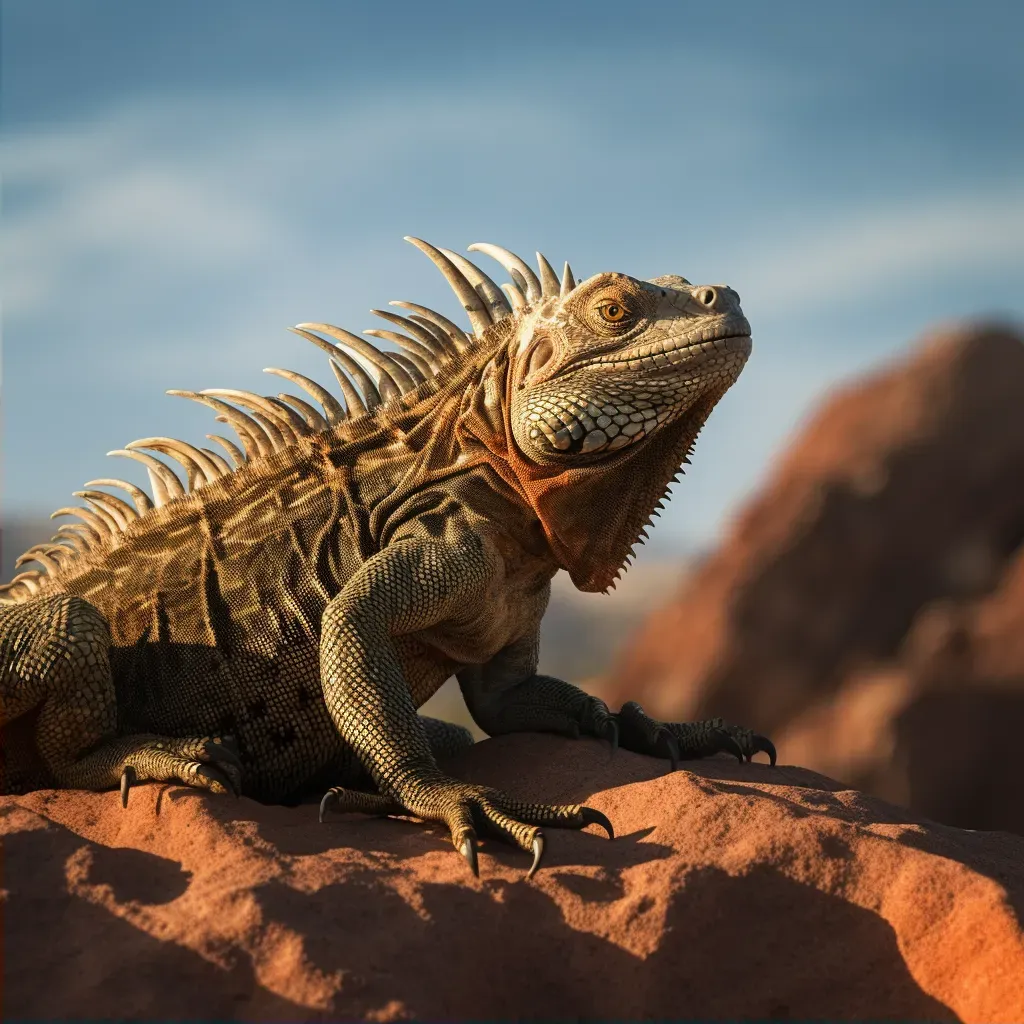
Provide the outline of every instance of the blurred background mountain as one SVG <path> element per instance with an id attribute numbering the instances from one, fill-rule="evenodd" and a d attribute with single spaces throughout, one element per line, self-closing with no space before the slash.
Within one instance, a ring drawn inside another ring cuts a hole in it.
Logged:
<path id="1" fill-rule="evenodd" d="M 326 0 L 179 0 L 174 4 L 7 0 L 0 7 L 0 101 L 3 117 L 3 578 L 20 550 L 53 533 L 45 517 L 86 480 L 115 471 L 101 453 L 154 433 L 196 440 L 213 426 L 202 409 L 161 396 L 164 388 L 220 386 L 267 390 L 261 367 L 283 365 L 323 380 L 323 357 L 282 329 L 306 319 L 369 327 L 368 309 L 399 297 L 458 312 L 439 274 L 400 238 L 411 233 L 457 249 L 481 239 L 571 262 L 579 276 L 607 269 L 735 285 L 754 328 L 754 358 L 709 421 L 687 474 L 624 583 L 610 596 L 579 595 L 559 576 L 543 636 L 543 667 L 616 699 L 638 695 L 666 714 L 721 713 L 775 733 L 783 754 L 967 827 L 1022 828 L 1008 808 L 1024 791 L 1011 757 L 1020 674 L 1012 642 L 1022 595 L 1013 573 L 1024 473 L 1012 442 L 1019 425 L 1011 325 L 1024 322 L 1024 5 L 991 0 L 866 0 L 856 5 L 740 0 L 724 9 L 694 2 L 564 4 L 526 0 L 507 10 L 454 3 L 335 4 Z M 941 323 L 968 326 L 907 356 L 909 344 Z M 427 710 L 464 717 L 457 691 L 449 684 Z M 123 461 L 116 473 L 146 482 Z"/>
<path id="2" fill-rule="evenodd" d="M 600 690 L 613 704 L 634 698 L 668 721 L 720 716 L 772 735 L 785 761 L 812 768 L 944 822 L 968 828 L 1024 831 L 1024 766 L 1017 750 L 1024 731 L 1024 335 L 1010 327 L 976 324 L 933 333 L 901 359 L 830 394 L 741 512 L 721 544 L 627 643 Z"/>

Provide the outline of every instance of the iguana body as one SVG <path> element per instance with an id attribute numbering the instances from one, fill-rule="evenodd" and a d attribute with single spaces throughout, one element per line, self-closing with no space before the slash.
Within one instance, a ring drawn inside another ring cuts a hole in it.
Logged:
<path id="1" fill-rule="evenodd" d="M 413 239 L 443 270 L 473 322 L 473 336 L 422 306 L 409 319 L 383 313 L 406 333 L 375 332 L 403 346 L 404 355 L 380 352 L 358 337 L 320 323 L 295 329 L 330 353 L 346 406 L 308 379 L 280 370 L 324 406 L 282 395 L 284 401 L 238 392 L 184 393 L 211 406 L 239 432 L 246 453 L 221 439 L 237 468 L 213 452 L 165 438 L 142 439 L 121 452 L 148 465 L 155 500 L 122 481 L 93 481 L 129 490 L 138 509 L 103 491 L 86 490 L 81 523 L 22 556 L 43 568 L 15 577 L 0 608 L 0 682 L 7 724 L 5 789 L 55 785 L 97 789 L 163 778 L 278 802 L 329 785 L 324 807 L 415 815 L 444 822 L 475 871 L 475 830 L 486 829 L 540 856 L 542 825 L 581 827 L 602 817 L 588 808 L 530 804 L 443 776 L 433 755 L 470 741 L 464 730 L 420 718 L 415 711 L 454 673 L 475 719 L 487 733 L 540 730 L 605 737 L 634 750 L 671 757 L 773 750 L 765 739 L 718 722 L 663 726 L 630 704 L 617 714 L 568 683 L 537 675 L 537 638 L 553 575 L 561 566 L 582 590 L 605 590 L 612 584 L 715 403 L 736 378 L 750 350 L 749 329 L 730 288 L 695 288 L 677 276 L 644 283 L 620 274 L 602 274 L 576 285 L 568 268 L 560 283 L 542 257 L 539 277 L 511 252 L 483 245 L 512 275 L 508 301 L 482 271 L 455 254 Z M 190 478 L 187 490 L 152 451 L 176 458 Z"/>

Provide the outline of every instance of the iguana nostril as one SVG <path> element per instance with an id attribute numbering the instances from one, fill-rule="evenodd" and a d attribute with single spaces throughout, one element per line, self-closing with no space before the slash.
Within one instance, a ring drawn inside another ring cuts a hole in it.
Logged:
<path id="1" fill-rule="evenodd" d="M 698 290 L 696 297 L 698 301 L 703 305 L 710 308 L 715 305 L 717 298 L 717 292 L 714 288 L 706 287 Z"/>

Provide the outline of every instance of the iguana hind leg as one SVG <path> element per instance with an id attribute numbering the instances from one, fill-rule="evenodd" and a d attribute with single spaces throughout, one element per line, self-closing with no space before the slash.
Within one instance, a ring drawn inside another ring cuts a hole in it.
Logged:
<path id="1" fill-rule="evenodd" d="M 176 781 L 217 792 L 239 791 L 242 766 L 231 743 L 216 737 L 184 738 L 150 734 L 117 735 L 117 703 L 108 657 L 110 638 L 108 624 L 96 608 L 79 597 L 60 595 L 6 608 L 0 612 L 0 688 L 4 723 L 35 710 L 33 746 L 42 770 L 34 776 L 10 765 L 7 773 L 20 789 L 56 783 L 62 787 L 99 790 L 122 786 L 122 800 L 127 800 L 127 787 L 134 781 Z"/>

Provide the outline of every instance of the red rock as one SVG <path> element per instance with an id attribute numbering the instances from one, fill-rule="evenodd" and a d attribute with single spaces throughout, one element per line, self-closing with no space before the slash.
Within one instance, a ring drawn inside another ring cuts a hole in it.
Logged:
<path id="1" fill-rule="evenodd" d="M 590 742 L 534 735 L 487 740 L 454 764 L 460 776 L 549 800 L 586 800 L 613 819 L 619 838 L 551 830 L 544 868 L 527 883 L 525 855 L 493 842 L 482 848 L 480 881 L 474 880 L 439 829 L 416 823 L 345 817 L 318 826 L 315 806 L 271 807 L 153 784 L 134 789 L 126 812 L 115 794 L 43 791 L 0 800 L 4 848 L 5 1018 L 364 1019 L 733 1017 L 862 1018 L 999 1021 L 1024 1020 L 1024 838 L 939 826 L 804 770 L 712 759 L 666 775 L 662 763 Z"/>
<path id="2" fill-rule="evenodd" d="M 1024 725 L 1024 344 L 1012 331 L 993 327 L 956 330 L 935 336 L 901 361 L 837 392 L 802 431 L 761 492 L 747 504 L 720 547 L 687 581 L 678 598 L 652 617 L 630 643 L 611 677 L 610 700 L 639 699 L 650 712 L 672 720 L 720 716 L 773 735 L 783 756 L 944 821 L 970 827 L 1024 830 L 1024 769 L 1016 752 Z"/>
<path id="3" fill-rule="evenodd" d="M 1024 549 L 1008 567 L 1003 581 L 994 593 L 981 600 L 936 602 L 918 614 L 892 667 L 851 674 L 834 697 L 812 705 L 790 722 L 778 738 L 788 758 L 949 824 L 1024 833 L 1024 769 L 1017 749 L 1024 730 Z"/>

